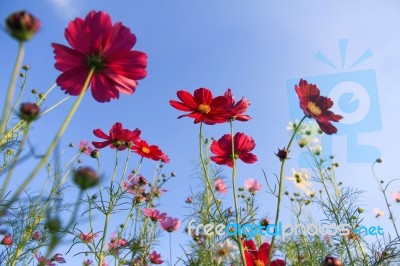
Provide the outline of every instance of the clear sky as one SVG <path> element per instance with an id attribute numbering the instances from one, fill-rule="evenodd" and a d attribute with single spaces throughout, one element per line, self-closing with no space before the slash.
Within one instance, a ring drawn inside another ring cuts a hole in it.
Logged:
<path id="1" fill-rule="evenodd" d="M 78 144 L 80 139 L 95 140 L 91 130 L 99 127 L 106 131 L 118 120 L 127 128 L 140 128 L 144 139 L 160 146 L 172 159 L 167 169 L 178 174 L 177 179 L 167 185 L 168 191 L 159 208 L 173 216 L 183 218 L 188 215 L 184 200 L 195 186 L 193 161 L 197 158 L 198 125 L 194 125 L 191 119 L 176 119 L 180 112 L 170 107 L 168 101 L 176 98 L 176 90 L 184 89 L 191 92 L 200 87 L 208 87 L 218 96 L 230 87 L 237 98 L 244 96 L 252 102 L 248 114 L 254 118 L 249 122 L 235 124 L 235 130 L 244 132 L 254 138 L 257 145 L 254 152 L 260 160 L 254 165 L 239 164 L 238 184 L 250 177 L 262 180 L 262 169 L 270 176 L 278 172 L 279 162 L 273 153 L 288 142 L 286 126 L 291 117 L 300 116 L 297 99 L 293 99 L 294 85 L 302 76 L 317 84 L 339 102 L 336 110 L 348 119 L 339 128 L 340 134 L 329 140 L 340 163 L 339 176 L 344 182 L 367 192 L 360 200 L 366 210 L 366 222 L 375 223 L 372 208 L 386 209 L 370 170 L 372 162 L 381 154 L 385 162 L 377 170 L 387 180 L 398 178 L 398 120 L 400 91 L 397 86 L 400 69 L 400 3 L 396 1 L 264 1 L 213 0 L 195 1 L 182 0 L 162 1 L 149 0 L 143 1 L 122 0 L 118 1 L 90 0 L 86 1 L 56 0 L 6 1 L 0 2 L 0 16 L 3 20 L 12 11 L 27 9 L 42 21 L 42 29 L 26 46 L 25 64 L 31 65 L 28 89 L 36 88 L 44 90 L 52 85 L 59 73 L 54 67 L 52 42 L 67 44 L 63 34 L 68 21 L 78 16 L 83 18 L 90 10 L 103 10 L 111 15 L 113 22 L 120 21 L 136 34 L 137 42 L 135 49 L 148 53 L 148 76 L 142 80 L 133 95 L 121 95 L 120 99 L 102 105 L 87 94 L 62 141 L 64 146 L 71 142 Z M 63 107 L 39 121 L 33 129 L 31 141 L 41 152 L 48 146 L 46 141 L 54 136 L 48 132 L 55 132 L 72 102 L 72 98 Z M 4 94 L 17 50 L 16 42 L 10 39 L 4 31 L 0 31 L 0 84 Z M 274 213 L 275 202 L 264 194 L 257 197 L 263 214 Z M 205 136 L 218 138 L 229 131 L 226 124 L 205 128 Z M 297 166 L 297 159 L 291 159 L 286 171 Z M 63 93 L 59 91 L 53 94 L 54 100 L 63 98 Z M 400 190 L 400 184 L 393 185 L 393 190 Z M 357 143 L 373 147 L 361 147 Z M 146 165 L 151 170 L 152 163 Z"/>

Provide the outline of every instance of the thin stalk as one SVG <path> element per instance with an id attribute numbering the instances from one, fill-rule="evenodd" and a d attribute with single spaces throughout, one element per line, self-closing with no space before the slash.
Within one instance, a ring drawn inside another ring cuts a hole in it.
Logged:
<path id="1" fill-rule="evenodd" d="M 283 191 L 284 175 L 284 168 L 286 160 L 286 158 L 282 159 L 281 160 L 281 166 L 280 171 L 279 186 L 278 195 L 277 208 L 275 218 L 275 224 L 277 227 L 279 220 L 280 208 Z M 294 130 L 294 131 L 291 137 L 287 146 L 286 145 L 286 150 L 289 152 L 294 139 L 302 123 L 307 117 L 308 116 L 304 116 Z M 270 266 L 271 262 L 274 244 L 276 236 L 276 234 L 273 234 L 270 247 L 268 259 L 268 264 L 266 265 Z"/>
<path id="2" fill-rule="evenodd" d="M 233 163 L 232 176 L 232 187 L 234 200 L 235 212 L 235 217 L 237 225 L 237 226 L 241 223 L 240 218 L 238 204 L 237 200 L 236 183 L 236 158 L 235 147 L 233 129 L 233 123 L 231 119 L 230 123 L 231 139 L 231 145 L 232 155 L 231 153 Z M 244 253 L 244 251 L 241 239 L 241 235 L 237 231 L 237 241 L 239 248 L 241 259 L 242 265 L 246 266 L 246 261 Z"/>
<path id="3" fill-rule="evenodd" d="M 0 122 L 0 136 L 2 136 L 5 132 L 7 125 L 7 118 L 9 114 L 10 110 L 11 103 L 13 96 L 15 88 L 15 86 L 18 74 L 19 74 L 23 59 L 24 55 L 24 42 L 19 42 L 17 58 L 14 66 L 6 96 L 6 100 L 4 104 L 2 116 Z"/>
<path id="4" fill-rule="evenodd" d="M 89 86 L 91 78 L 94 72 L 94 69 L 91 69 L 82 88 L 81 92 L 61 126 L 59 130 L 53 140 L 49 148 L 36 167 L 31 173 L 24 181 L 9 201 L 5 204 L 3 208 L 0 212 L 1 213 L 7 210 L 11 205 L 26 188 L 28 185 L 39 172 L 46 163 L 48 159 L 53 152 L 69 124 L 76 111 L 80 104 Z"/>

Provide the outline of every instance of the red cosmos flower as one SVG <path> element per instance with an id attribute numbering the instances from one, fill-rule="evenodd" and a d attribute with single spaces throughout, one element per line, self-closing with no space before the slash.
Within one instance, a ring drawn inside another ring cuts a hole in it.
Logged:
<path id="1" fill-rule="evenodd" d="M 203 122 L 210 125 L 218 123 L 223 123 L 228 121 L 230 115 L 226 110 L 232 102 L 231 103 L 231 99 L 225 96 L 220 96 L 213 98 L 211 91 L 206 88 L 200 88 L 195 90 L 193 96 L 189 92 L 181 90 L 177 92 L 177 96 L 183 102 L 179 102 L 174 100 L 170 100 L 170 105 L 175 108 L 182 111 L 191 112 L 188 114 L 182 115 L 177 118 L 181 118 L 187 116 L 195 119 L 194 122 L 195 123 Z"/>
<path id="2" fill-rule="evenodd" d="M 247 110 L 250 105 L 250 101 L 242 97 L 242 99 L 236 103 L 235 102 L 235 98 L 233 94 L 230 89 L 227 89 L 224 95 L 230 99 L 229 111 L 231 115 L 230 119 L 241 121 L 247 121 L 251 119 L 252 118 L 248 115 L 242 114 L 247 111 Z"/>
<path id="3" fill-rule="evenodd" d="M 152 159 L 153 160 L 158 161 L 162 159 L 163 158 L 161 157 L 166 155 L 155 145 L 150 145 L 144 140 L 139 140 L 135 141 L 133 146 L 131 146 L 131 150 L 132 150 L 138 154 L 143 157 Z"/>
<path id="4" fill-rule="evenodd" d="M 107 140 L 102 142 L 93 141 L 92 143 L 94 147 L 98 149 L 103 148 L 109 145 L 112 149 L 116 148 L 119 150 L 124 150 L 134 142 L 139 140 L 141 131 L 138 129 L 131 131 L 127 129 L 123 129 L 122 123 L 116 122 L 109 131 L 109 135 L 107 135 L 100 129 L 95 129 L 93 132 L 94 135 L 98 137 Z"/>
<path id="5" fill-rule="evenodd" d="M 71 95 L 80 95 L 82 87 L 91 69 L 94 69 L 94 73 L 90 81 L 92 94 L 95 100 L 99 102 L 108 102 L 114 98 L 119 98 L 119 93 L 131 94 L 135 91 L 137 84 L 137 80 L 145 78 L 147 74 L 146 70 L 147 56 L 144 52 L 130 50 L 136 44 L 136 37 L 130 30 L 119 22 L 113 25 L 110 16 L 102 11 L 98 12 L 92 10 L 84 19 L 78 18 L 70 22 L 65 30 L 65 37 L 72 48 L 60 44 L 52 43 L 56 60 L 55 67 L 63 72 L 57 79 L 57 84 L 67 93 Z"/>
<path id="6" fill-rule="evenodd" d="M 268 259 L 270 247 L 270 244 L 266 242 L 261 245 L 258 250 L 253 240 L 245 240 L 244 242 L 245 254 L 246 262 L 246 266 L 266 266 L 268 263 Z M 276 259 L 278 260 L 273 260 L 270 265 L 273 266 L 285 266 L 285 261 L 280 259 Z"/>
<path id="7" fill-rule="evenodd" d="M 257 156 L 249 152 L 255 148 L 255 143 L 253 139 L 243 133 L 237 132 L 234 137 L 234 154 L 232 151 L 232 138 L 230 134 L 226 134 L 217 141 L 215 139 L 212 143 L 210 148 L 212 153 L 216 156 L 211 156 L 211 160 L 218 164 L 222 165 L 226 165 L 233 168 L 233 160 L 240 159 L 246 163 L 253 163 L 257 161 Z M 233 158 L 231 157 L 233 153 Z"/>
<path id="8" fill-rule="evenodd" d="M 13 243 L 13 239 L 11 235 L 9 234 L 8 234 L 4 236 L 0 243 L 1 244 L 7 246 L 11 246 Z"/>
<path id="9" fill-rule="evenodd" d="M 337 122 L 344 117 L 340 115 L 336 115 L 331 111 L 327 110 L 333 106 L 333 102 L 331 99 L 324 96 L 320 96 L 320 91 L 316 84 L 308 84 L 306 80 L 301 79 L 298 85 L 295 86 L 295 89 L 300 101 L 300 108 L 304 111 L 305 115 L 311 118 L 315 119 L 322 131 L 329 135 L 337 132 L 337 128 L 332 125 L 330 122 L 331 121 Z"/>

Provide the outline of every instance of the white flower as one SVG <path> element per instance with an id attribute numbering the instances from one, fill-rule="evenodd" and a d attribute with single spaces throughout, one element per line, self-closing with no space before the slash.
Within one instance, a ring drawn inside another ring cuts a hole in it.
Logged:
<path id="1" fill-rule="evenodd" d="M 286 128 L 290 133 L 290 134 L 294 134 L 293 133 L 299 125 L 299 121 L 297 118 L 293 123 L 291 120 Z M 300 133 L 303 129 L 304 128 L 303 123 L 297 131 L 297 134 L 301 134 Z"/>
<path id="2" fill-rule="evenodd" d="M 310 175 L 306 169 L 303 169 L 299 172 L 298 172 L 294 169 L 292 169 L 293 176 L 291 177 L 287 177 L 287 179 L 293 181 L 296 187 L 297 187 L 304 191 L 307 191 L 312 184 L 309 180 L 310 179 Z"/>
<path id="3" fill-rule="evenodd" d="M 318 156 L 321 155 L 322 151 L 322 146 L 318 144 L 315 145 L 314 144 L 311 148 L 311 151 L 316 155 Z"/>
<path id="4" fill-rule="evenodd" d="M 213 255 L 213 260 L 216 260 L 217 264 L 220 264 L 221 262 L 229 260 L 229 258 L 231 259 L 235 259 L 234 253 L 238 248 L 230 243 L 229 239 L 226 239 L 223 244 L 219 243 L 218 242 L 217 247 L 211 249 L 211 250 L 214 254 Z"/>
<path id="5" fill-rule="evenodd" d="M 376 218 L 384 216 L 384 212 L 381 210 L 377 208 L 374 208 L 373 210 L 375 214 L 375 216 Z"/>

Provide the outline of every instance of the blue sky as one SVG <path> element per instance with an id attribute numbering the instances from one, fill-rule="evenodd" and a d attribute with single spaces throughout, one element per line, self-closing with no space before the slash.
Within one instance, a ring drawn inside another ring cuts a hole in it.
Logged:
<path id="1" fill-rule="evenodd" d="M 208 87 L 217 96 L 230 87 L 237 98 L 244 96 L 252 101 L 248 113 L 254 118 L 249 122 L 235 124 L 235 130 L 245 132 L 256 140 L 257 146 L 254 152 L 260 160 L 252 166 L 240 164 L 238 179 L 239 184 L 251 176 L 262 180 L 262 168 L 270 176 L 278 172 L 279 164 L 273 152 L 287 144 L 288 136 L 285 128 L 299 103 L 290 100 L 292 81 L 304 77 L 322 84 L 349 82 L 361 83 L 361 93 L 351 100 L 351 87 L 337 111 L 357 117 L 358 107 L 369 101 L 375 109 L 365 117 L 362 131 L 357 123 L 338 127 L 347 133 L 332 137 L 333 151 L 340 163 L 339 176 L 344 182 L 367 192 L 360 200 L 366 210 L 366 221 L 374 222 L 372 208 L 378 207 L 384 209 L 383 198 L 379 195 L 367 160 L 375 161 L 375 153 L 359 152 L 364 161 L 354 163 L 348 154 L 348 149 L 356 149 L 347 143 L 349 134 L 361 144 L 371 145 L 380 151 L 386 162 L 377 171 L 388 180 L 397 177 L 397 149 L 399 100 L 398 75 L 400 70 L 399 3 L 395 1 L 281 1 L 194 1 L 110 1 L 35 0 L 31 1 L 1 1 L 0 15 L 2 19 L 15 10 L 27 9 L 42 21 L 41 31 L 26 46 L 25 63 L 31 65 L 28 88 L 46 89 L 52 85 L 59 73 L 55 68 L 51 42 L 67 44 L 63 34 L 68 21 L 78 16 L 83 18 L 90 10 L 103 10 L 111 15 L 113 22 L 120 21 L 136 34 L 137 42 L 135 49 L 148 53 L 148 76 L 140 82 L 134 95 L 124 95 L 110 103 L 100 104 L 87 95 L 62 140 L 63 145 L 83 139 L 94 140 L 92 130 L 96 128 L 107 130 L 118 121 L 128 128 L 140 128 L 144 139 L 159 146 L 172 158 L 167 170 L 177 172 L 178 178 L 167 185 L 168 191 L 160 208 L 174 216 L 182 218 L 188 214 L 184 206 L 185 197 L 195 185 L 193 163 L 197 155 L 198 125 L 194 125 L 190 119 L 175 119 L 180 113 L 170 107 L 168 101 L 176 98 L 176 91 L 182 89 L 192 91 L 200 87 Z M 55 132 L 73 101 L 71 98 L 65 105 L 45 118 L 41 119 L 33 129 L 31 141 L 39 150 L 44 151 L 48 145 L 39 144 L 53 136 L 47 132 Z M 0 37 L 1 87 L 6 87 L 17 48 L 16 43 L 1 30 Z M 218 138 L 229 131 L 225 124 L 205 128 L 205 135 Z M 264 194 L 259 196 L 260 206 L 265 206 L 264 213 L 274 213 L 274 202 Z M 351 69 L 352 64 L 368 49 L 372 55 Z M 315 58 L 319 52 L 335 65 L 336 69 Z M 346 55 L 340 53 L 339 40 L 347 40 Z M 53 102 L 65 96 L 60 90 L 52 94 Z M 370 82 L 358 80 L 367 69 Z M 294 159 L 288 164 L 287 171 L 298 164 Z M 395 183 L 392 190 L 400 190 L 400 185 Z M 145 166 L 151 169 L 152 163 Z"/>

